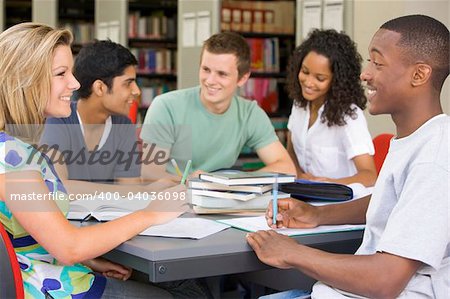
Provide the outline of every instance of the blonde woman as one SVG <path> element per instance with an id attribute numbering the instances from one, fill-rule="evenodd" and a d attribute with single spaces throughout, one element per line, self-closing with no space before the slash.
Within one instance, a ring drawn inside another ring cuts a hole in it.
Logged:
<path id="1" fill-rule="evenodd" d="M 67 221 L 64 215 L 68 205 L 68 196 L 50 161 L 35 150 L 31 143 L 47 116 L 66 117 L 70 114 L 70 96 L 80 86 L 72 73 L 73 61 L 70 45 L 73 36 L 66 30 L 54 29 L 45 25 L 33 23 L 23 23 L 12 27 L 0 34 L 0 217 L 0 221 L 9 233 L 20 262 L 26 297 L 31 298 L 102 298 L 107 298 L 112 295 L 138 298 L 159 297 L 171 297 L 168 293 L 148 284 L 126 281 L 132 272 L 129 268 L 97 258 L 150 226 L 168 221 L 180 215 L 185 208 L 182 200 L 154 201 L 145 209 L 107 223 L 78 228 Z M 169 190 L 173 192 L 183 190 L 178 186 Z"/>

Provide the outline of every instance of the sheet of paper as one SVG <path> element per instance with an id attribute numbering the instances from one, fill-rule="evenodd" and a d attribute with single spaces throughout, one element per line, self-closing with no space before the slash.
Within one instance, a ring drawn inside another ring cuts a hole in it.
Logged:
<path id="1" fill-rule="evenodd" d="M 196 31 L 196 14 L 194 13 L 184 13 L 183 16 L 183 30 L 182 34 L 183 34 L 182 38 L 183 44 L 182 42 L 183 47 L 194 47 L 195 45 Z"/>
<path id="2" fill-rule="evenodd" d="M 197 24 L 196 28 L 197 32 L 196 31 L 197 46 L 203 46 L 203 42 L 210 37 L 211 33 L 210 34 L 211 21 L 210 12 L 208 11 L 200 11 L 198 12 L 197 13 Z"/>
<path id="3" fill-rule="evenodd" d="M 120 22 L 118 21 L 110 21 L 109 24 L 109 36 L 110 40 L 114 42 L 119 43 L 120 39 Z"/>
<path id="4" fill-rule="evenodd" d="M 305 39 L 310 31 L 310 30 L 314 28 L 321 29 L 322 21 L 322 7 L 321 0 L 305 0 L 303 3 L 302 29 L 302 39 Z"/>
<path id="5" fill-rule="evenodd" d="M 109 35 L 108 28 L 108 22 L 99 22 L 98 26 L 97 27 L 97 34 L 96 38 L 99 40 L 104 40 L 108 38 L 108 33 Z"/>
<path id="6" fill-rule="evenodd" d="M 231 226 L 211 220 L 200 218 L 177 218 L 169 222 L 161 225 L 153 226 L 140 233 L 140 235 L 152 236 L 156 236 L 176 238 L 181 238 L 200 239 L 221 231 Z"/>
<path id="7" fill-rule="evenodd" d="M 290 229 L 286 228 L 278 229 L 274 229 L 279 233 L 285 235 L 291 236 L 308 235 L 320 234 L 332 232 L 350 231 L 357 230 L 363 230 L 366 225 L 325 225 L 314 228 L 308 229 Z M 258 217 L 246 217 L 218 220 L 217 221 L 243 230 L 251 232 L 255 232 L 259 230 L 271 230 L 266 221 L 265 216 L 260 216 Z"/>
<path id="8" fill-rule="evenodd" d="M 344 9 L 343 0 L 326 0 L 325 2 L 323 18 L 323 29 L 334 29 L 338 32 L 343 31 L 343 25 Z"/>

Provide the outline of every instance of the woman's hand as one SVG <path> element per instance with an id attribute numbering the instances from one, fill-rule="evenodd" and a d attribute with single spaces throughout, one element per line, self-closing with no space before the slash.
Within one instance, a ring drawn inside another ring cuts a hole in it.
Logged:
<path id="1" fill-rule="evenodd" d="M 84 262 L 82 263 L 94 271 L 100 273 L 106 277 L 113 278 L 125 281 L 130 277 L 132 273 L 132 269 L 100 257 L 99 257 Z"/>
<path id="2" fill-rule="evenodd" d="M 172 220 L 176 218 L 189 210 L 189 201 L 187 195 L 186 186 L 179 184 L 179 185 L 163 190 L 155 194 L 155 199 L 150 202 L 143 210 L 151 215 L 148 215 L 154 220 L 153 225 L 163 224 Z"/>

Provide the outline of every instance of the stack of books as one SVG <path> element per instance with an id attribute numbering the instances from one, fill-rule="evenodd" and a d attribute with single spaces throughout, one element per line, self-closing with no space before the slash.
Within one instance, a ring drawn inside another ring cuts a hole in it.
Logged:
<path id="1" fill-rule="evenodd" d="M 272 190 L 274 182 L 283 183 L 294 182 L 296 176 L 283 174 L 263 172 L 245 172 L 233 170 L 223 170 L 210 173 L 206 173 L 200 174 L 199 179 L 194 179 L 189 181 L 189 191 L 194 211 L 198 214 L 223 214 L 249 212 L 264 212 L 272 198 Z M 288 198 L 289 194 L 278 191 L 278 198 Z"/>

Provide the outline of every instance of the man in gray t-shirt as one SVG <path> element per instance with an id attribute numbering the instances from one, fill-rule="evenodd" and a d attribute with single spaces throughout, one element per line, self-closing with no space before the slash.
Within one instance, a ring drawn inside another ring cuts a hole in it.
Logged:
<path id="1" fill-rule="evenodd" d="M 272 224 L 272 209 L 267 209 L 268 224 L 274 227 L 308 227 L 327 224 L 366 223 L 362 244 L 355 255 L 331 254 L 299 244 L 294 241 L 273 231 L 252 233 L 247 240 L 261 260 L 269 265 L 281 268 L 295 268 L 320 281 L 313 287 L 312 298 L 448 298 L 450 289 L 449 162 L 449 136 L 450 118 L 443 113 L 440 101 L 440 95 L 443 84 L 449 74 L 449 31 L 445 25 L 434 19 L 423 15 L 410 15 L 391 20 L 382 25 L 373 37 L 369 47 L 370 62 L 360 77 L 366 82 L 370 114 L 390 114 L 396 126 L 396 136 L 391 142 L 389 151 L 371 196 L 342 204 L 315 207 L 292 199 L 280 200 L 276 224 Z"/>
<path id="2" fill-rule="evenodd" d="M 75 94 L 75 102 L 71 102 L 72 114 L 66 118 L 48 118 L 40 144 L 42 150 L 48 145 L 48 155 L 53 161 L 58 174 L 62 180 L 71 180 L 66 185 L 70 193 L 91 193 L 105 189 L 100 185 L 80 182 L 137 184 L 141 183 L 140 174 L 140 159 L 135 127 L 127 117 L 132 103 L 140 95 L 140 90 L 136 83 L 136 59 L 130 51 L 119 44 L 108 41 L 98 41 L 85 45 L 77 55 L 74 66 L 74 75 L 82 86 Z M 120 191 L 115 189 L 110 186 L 107 191 Z"/>

